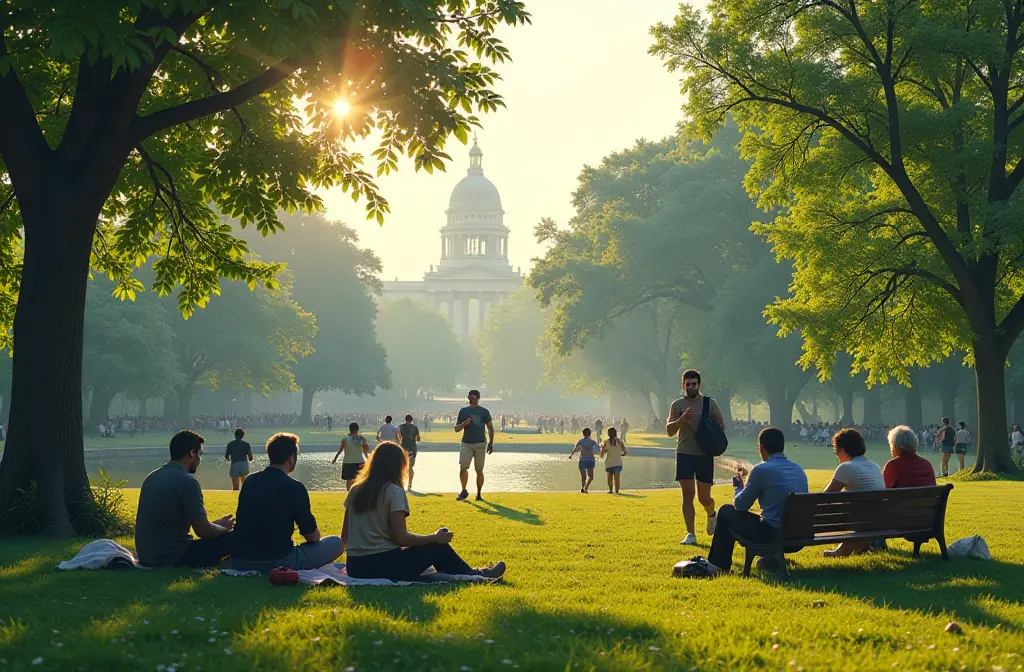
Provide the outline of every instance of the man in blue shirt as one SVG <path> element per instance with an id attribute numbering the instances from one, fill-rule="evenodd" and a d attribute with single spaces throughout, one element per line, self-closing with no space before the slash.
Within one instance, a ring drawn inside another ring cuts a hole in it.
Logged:
<path id="1" fill-rule="evenodd" d="M 476 481 L 477 488 L 476 501 L 482 501 L 482 488 L 484 481 L 484 466 L 486 455 L 493 453 L 494 430 L 490 413 L 487 409 L 479 405 L 480 392 L 474 389 L 469 391 L 468 396 L 469 405 L 460 410 L 453 431 L 463 433 L 460 451 L 460 480 L 462 489 L 457 499 L 461 501 L 469 498 L 468 485 L 468 472 L 471 462 L 477 474 Z"/>
<path id="2" fill-rule="evenodd" d="M 785 439 L 782 431 L 772 426 L 761 431 L 758 436 L 759 452 L 763 462 L 752 469 L 745 487 L 740 474 L 733 478 L 735 492 L 733 505 L 725 505 L 720 508 L 717 515 L 718 521 L 712 541 L 708 561 L 723 571 L 730 571 L 735 541 L 732 530 L 751 542 L 768 544 L 776 539 L 786 499 L 792 493 L 808 493 L 808 483 L 806 475 L 801 466 L 787 459 L 784 453 Z M 761 516 L 748 512 L 756 500 L 760 507 Z M 766 568 L 766 562 L 758 562 L 758 568 Z"/>

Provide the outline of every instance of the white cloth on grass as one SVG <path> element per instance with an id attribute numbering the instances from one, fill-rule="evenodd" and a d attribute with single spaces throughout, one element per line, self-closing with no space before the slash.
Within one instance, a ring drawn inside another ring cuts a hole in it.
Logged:
<path id="1" fill-rule="evenodd" d="M 973 535 L 959 540 L 958 540 L 949 545 L 947 551 L 950 556 L 957 557 L 971 557 L 984 560 L 991 560 L 992 557 L 987 544 L 983 538 L 979 535 Z"/>
<path id="2" fill-rule="evenodd" d="M 85 569 L 90 570 L 130 568 L 137 569 L 148 569 L 141 565 L 130 550 L 109 539 L 101 539 L 89 543 L 82 547 L 72 560 L 60 562 L 57 569 L 66 570 Z"/>
<path id="3" fill-rule="evenodd" d="M 349 577 L 344 563 L 336 563 L 327 565 L 315 570 L 298 570 L 299 583 L 312 586 L 322 585 L 369 586 L 400 586 L 419 585 L 423 583 L 439 583 L 458 582 L 487 583 L 495 580 L 477 575 L 452 575 L 439 573 L 430 568 L 421 575 L 421 580 L 416 582 L 404 581 L 393 581 L 386 579 L 372 579 Z M 230 576 L 266 576 L 262 573 L 253 571 L 241 571 L 229 569 L 225 569 L 221 572 Z"/>

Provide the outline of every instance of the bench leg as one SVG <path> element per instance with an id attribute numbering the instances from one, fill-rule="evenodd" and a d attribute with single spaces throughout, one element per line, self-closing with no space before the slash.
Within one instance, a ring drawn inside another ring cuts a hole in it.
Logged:
<path id="1" fill-rule="evenodd" d="M 755 555 L 753 548 L 749 547 L 745 549 L 745 559 L 743 571 L 743 577 L 749 577 L 750 575 L 751 568 Z"/>
<path id="2" fill-rule="evenodd" d="M 936 536 L 936 539 L 940 548 L 941 556 L 944 561 L 948 561 L 949 557 L 948 556 L 946 543 L 943 535 Z"/>
<path id="3" fill-rule="evenodd" d="M 920 556 L 920 550 L 922 543 L 921 541 L 914 541 L 913 558 L 918 559 Z"/>
<path id="4" fill-rule="evenodd" d="M 778 571 L 779 577 L 783 580 L 788 580 L 789 576 L 788 570 L 786 564 L 784 549 L 781 546 L 775 549 L 776 560 L 778 564 Z"/>

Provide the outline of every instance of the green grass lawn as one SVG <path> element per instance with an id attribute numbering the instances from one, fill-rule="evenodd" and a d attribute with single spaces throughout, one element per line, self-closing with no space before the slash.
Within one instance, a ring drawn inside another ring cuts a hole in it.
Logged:
<path id="1" fill-rule="evenodd" d="M 951 495 L 947 524 L 949 541 L 974 533 L 984 534 L 996 559 L 990 562 L 955 559 L 943 564 L 933 543 L 919 562 L 912 559 L 906 542 L 890 542 L 894 551 L 835 561 L 821 558 L 821 546 L 795 555 L 794 581 L 784 585 L 769 577 L 725 577 L 711 581 L 672 579 L 671 565 L 695 552 L 706 554 L 707 537 L 699 533 L 702 549 L 684 549 L 677 491 L 646 491 L 616 498 L 602 494 L 495 494 L 489 503 L 456 503 L 451 495 L 415 497 L 410 528 L 424 533 L 445 524 L 455 531 L 454 544 L 473 565 L 505 558 L 510 568 L 502 585 L 393 588 L 274 588 L 264 578 L 229 578 L 209 571 L 58 572 L 53 565 L 74 554 L 81 542 L 5 538 L 0 544 L 0 670 L 309 670 L 695 670 L 784 669 L 801 670 L 1018 670 L 1024 646 L 1024 547 L 1021 541 L 1024 482 L 961 482 Z M 337 532 L 341 522 L 341 494 L 312 492 L 313 506 L 324 532 Z M 207 503 L 212 518 L 235 510 L 231 492 L 208 492 Z M 962 637 L 943 632 L 951 619 L 962 624 Z M 822 488 L 830 473 L 814 472 L 811 487 Z M 726 488 L 717 488 L 716 496 L 725 503 Z"/>

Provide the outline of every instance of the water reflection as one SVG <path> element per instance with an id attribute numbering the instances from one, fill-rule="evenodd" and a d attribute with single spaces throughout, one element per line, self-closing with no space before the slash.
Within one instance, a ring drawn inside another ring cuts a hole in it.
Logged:
<path id="1" fill-rule="evenodd" d="M 497 452 L 487 457 L 485 492 L 529 492 L 578 490 L 580 486 L 578 463 L 567 459 L 565 454 L 523 453 Z M 414 489 L 425 492 L 457 492 L 459 488 L 457 452 L 429 451 L 418 454 L 415 472 Z M 629 490 L 674 487 L 674 460 L 670 457 L 626 456 L 621 479 L 622 490 Z M 311 490 L 324 491 L 344 490 L 340 464 L 333 466 L 329 463 L 334 453 L 310 453 L 300 454 L 294 476 Z M 147 474 L 163 463 L 158 457 L 148 458 L 116 458 L 88 460 L 86 464 L 91 477 L 96 477 L 101 467 L 115 480 L 127 479 L 127 487 L 139 487 Z M 231 487 L 227 463 L 217 459 L 205 458 L 196 476 L 205 489 L 227 489 Z M 599 460 L 591 492 L 599 492 L 607 490 L 604 470 Z M 257 455 L 252 467 L 254 471 L 267 465 L 266 455 Z M 716 482 L 726 481 L 732 474 L 719 468 L 716 472 Z"/>

